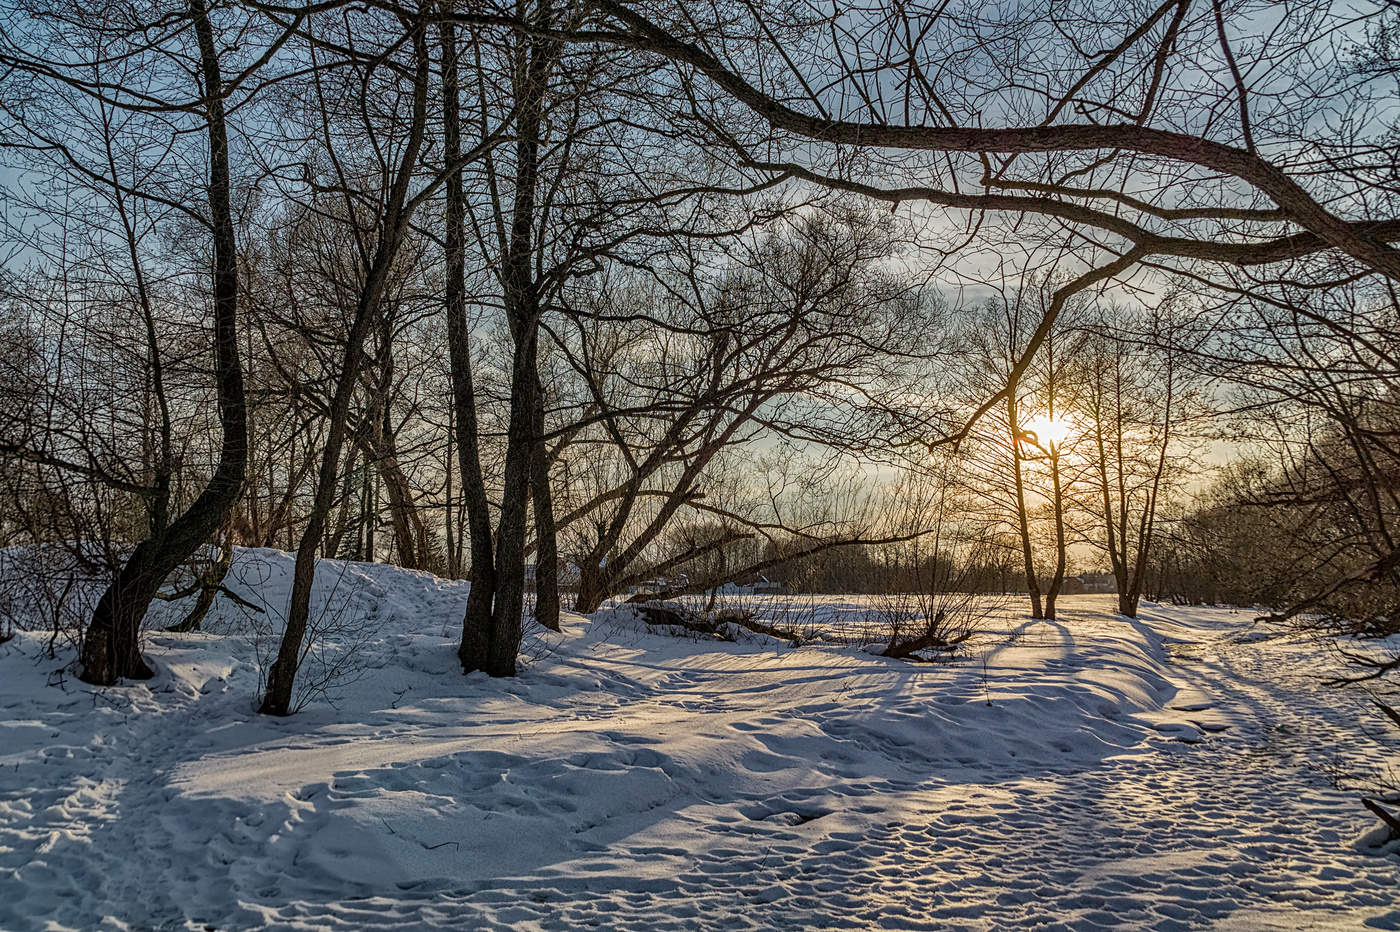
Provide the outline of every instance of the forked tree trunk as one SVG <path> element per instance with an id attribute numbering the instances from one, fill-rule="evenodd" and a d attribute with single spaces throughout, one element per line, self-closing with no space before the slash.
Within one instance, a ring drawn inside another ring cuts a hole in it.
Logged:
<path id="1" fill-rule="evenodd" d="M 224 525 L 240 495 L 247 467 L 247 427 L 241 364 L 238 351 L 237 305 L 238 287 L 236 248 L 230 205 L 230 171 L 221 74 L 212 26 L 203 0 L 189 0 L 198 46 L 210 146 L 209 197 L 214 259 L 213 284 L 215 370 L 221 431 L 220 457 L 210 481 L 192 505 L 169 526 L 138 545 L 97 604 L 82 646 L 80 679 L 96 685 L 113 685 L 121 678 L 146 679 L 153 673 L 140 654 L 140 625 L 163 580 Z"/>
<path id="2" fill-rule="evenodd" d="M 516 672 L 517 657 L 523 633 L 524 575 L 527 512 L 539 441 L 535 428 L 539 315 L 538 293 L 532 274 L 534 208 L 541 128 L 541 102 L 544 77 L 542 55 L 526 53 L 524 98 L 517 121 L 516 166 L 512 226 L 503 279 L 504 304 L 514 343 L 509 416 L 501 509 L 496 538 L 495 568 L 496 574 L 490 638 L 483 668 L 490 676 L 513 676 Z M 532 52 L 534 43 L 524 39 Z"/>
<path id="3" fill-rule="evenodd" d="M 537 460 L 544 446 L 537 431 L 538 339 L 541 308 L 538 282 L 534 279 L 534 247 L 540 143 L 544 133 L 543 108 L 549 73 L 559 49 L 558 41 L 518 35 L 513 80 L 518 106 L 516 112 L 515 175 L 512 185 L 511 220 L 501 274 L 503 305 L 513 341 L 510 404 L 500 518 L 496 529 L 490 621 L 484 632 L 474 624 L 471 596 L 459 655 L 466 671 L 480 668 L 492 676 L 514 676 L 523 630 L 526 525 Z M 546 10 L 541 25 L 550 25 Z"/>

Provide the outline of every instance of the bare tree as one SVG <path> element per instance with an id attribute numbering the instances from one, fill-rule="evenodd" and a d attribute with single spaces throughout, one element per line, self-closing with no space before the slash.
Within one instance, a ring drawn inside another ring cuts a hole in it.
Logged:
<path id="1" fill-rule="evenodd" d="M 82 678 L 101 685 L 152 675 L 139 650 L 140 623 L 163 580 L 226 522 L 242 488 L 247 454 L 245 409 L 238 339 L 239 289 L 225 100 L 249 92 L 252 77 L 285 42 L 285 33 L 274 29 L 260 45 L 258 23 L 246 19 L 238 24 L 250 40 L 241 69 L 226 81 L 216 27 L 202 0 L 193 0 L 158 43 L 148 42 L 142 10 L 84 10 L 62 6 L 27 8 L 21 33 L 6 33 L 3 53 L 6 67 L 33 77 L 35 93 L 70 107 L 77 120 L 96 111 L 109 129 L 127 119 L 149 121 L 151 130 L 179 135 L 197 127 L 207 142 L 208 175 L 201 183 L 184 174 L 173 189 L 156 181 L 130 182 L 116 172 L 118 155 L 107 147 L 95 161 L 84 141 L 63 134 L 64 122 L 42 122 L 34 112 L 12 112 L 22 129 L 14 146 L 45 153 L 73 174 L 110 191 L 128 243 L 138 298 L 150 336 L 156 323 L 138 254 L 130 204 L 137 202 L 159 204 L 204 229 L 212 241 L 213 371 L 221 440 L 214 469 L 201 493 L 168 523 L 164 513 L 171 506 L 168 465 L 156 470 L 151 532 L 136 544 L 96 606 L 81 652 Z M 193 97 L 173 97 L 178 83 L 140 82 L 121 86 L 110 73 L 135 67 L 159 75 L 193 75 L 197 83 Z M 168 460 L 171 441 L 168 410 L 162 405 L 160 455 Z M 207 215 L 183 205 L 199 190 L 209 204 Z M 158 353 L 152 356 L 153 384 L 164 384 L 164 375 Z M 23 106 L 40 98 L 20 96 L 15 99 Z M 76 48 L 63 36 L 80 36 Z M 97 138 L 112 142 L 110 131 Z"/>
<path id="2" fill-rule="evenodd" d="M 1019 551 L 1033 618 L 1054 618 L 1056 601 L 1064 585 L 1071 535 L 1072 488 L 1082 470 L 1077 451 L 1080 439 L 1073 412 L 1081 339 L 1071 325 L 1085 313 L 1087 296 L 1079 295 L 1044 342 L 1045 352 L 1027 369 L 1014 376 L 1023 345 L 1040 322 L 1055 291 L 1055 280 L 1020 277 L 1015 286 L 987 303 L 967 322 L 967 355 L 959 368 L 969 407 L 974 409 L 985 397 L 999 393 L 1005 395 L 999 411 L 989 411 L 983 418 L 986 427 L 970 434 L 963 446 L 964 456 L 981 467 L 966 479 L 977 486 L 985 508 L 1005 515 L 1019 541 Z M 1048 574 L 1043 572 L 1036 548 L 1041 503 L 1049 513 L 1052 561 Z"/>
<path id="3" fill-rule="evenodd" d="M 771 460 L 757 469 L 770 471 L 775 483 L 756 489 L 749 508 L 726 493 L 735 475 L 734 451 L 767 436 L 810 449 L 818 456 L 859 448 L 882 418 L 868 415 L 881 404 L 880 388 L 912 370 L 881 347 L 895 334 L 904 335 L 906 359 L 917 357 L 918 321 L 929 319 L 911 282 L 876 269 L 893 248 L 892 229 L 860 211 L 835 210 L 831 215 L 794 218 L 756 234 L 724 239 L 727 262 L 716 275 L 706 251 L 677 246 L 669 274 L 655 266 L 646 278 L 616 274 L 607 289 L 571 306 L 574 334 L 560 341 L 588 392 L 580 401 L 588 427 L 570 430 L 567 441 L 594 462 L 582 487 L 570 490 L 578 502 L 558 518 L 579 571 L 578 611 L 593 611 L 608 597 L 661 577 L 688 579 L 664 588 L 697 591 L 727 581 L 707 573 L 690 580 L 690 571 L 739 541 L 760 537 L 808 552 L 859 543 L 866 534 L 857 524 L 805 524 L 784 513 L 782 483 L 797 484 Z M 674 521 L 684 526 L 721 526 L 725 532 L 675 549 L 664 545 Z M 726 562 L 727 579 L 760 572 L 753 562 Z"/>
<path id="4" fill-rule="evenodd" d="M 386 151 L 396 151 L 394 162 L 382 165 L 377 189 L 367 191 L 350 183 L 353 175 L 339 146 L 338 106 L 365 107 L 369 102 L 358 90 L 362 82 L 401 81 L 382 47 L 355 51 L 356 34 L 343 37 L 344 47 L 334 37 L 308 35 L 310 58 L 327 48 L 348 54 L 343 70 L 320 65 L 310 74 L 313 87 L 321 104 L 315 117 L 336 194 L 344 203 L 343 219 L 352 225 L 359 264 L 359 285 L 333 392 L 326 411 L 327 434 L 315 484 L 315 495 L 299 541 L 287 622 L 278 656 L 270 669 L 261 712 L 283 716 L 291 712 L 293 687 L 307 622 L 317 554 L 334 501 L 342 453 L 349 429 L 351 404 L 365 360 L 365 339 L 379 322 L 390 276 L 416 210 L 446 181 L 446 174 L 477 158 L 495 143 L 495 134 L 488 133 L 477 146 L 415 189 L 415 179 L 421 175 L 420 155 L 427 133 L 431 62 L 429 54 L 429 12 L 397 17 L 402 42 L 412 48 L 405 68 L 408 112 L 404 120 L 389 118 L 387 130 L 375 126 L 380 114 L 361 111 L 366 127 L 390 133 L 392 146 L 369 148 L 373 158 Z M 390 31 L 383 39 L 391 49 L 401 44 Z M 382 17 L 373 21 L 387 26 Z"/>
<path id="5" fill-rule="evenodd" d="M 773 147 L 792 137 L 824 144 L 814 152 L 825 159 L 774 156 L 723 130 L 721 118 L 708 118 L 746 164 L 894 203 L 917 202 L 974 213 L 966 234 L 994 231 L 999 218 L 1043 220 L 1078 231 L 1084 271 L 1059 288 L 1013 370 L 1012 386 L 1045 342 L 1067 300 L 1084 288 L 1125 275 L 1149 260 L 1168 274 L 1211 268 L 1258 269 L 1328 253 L 1364 274 L 1400 278 L 1400 252 L 1388 244 L 1400 231 L 1386 199 L 1371 196 L 1370 182 L 1394 168 L 1372 162 L 1371 136 L 1383 128 L 1352 125 L 1342 146 L 1316 137 L 1310 119 L 1336 104 L 1351 82 L 1329 83 L 1341 68 L 1303 73 L 1298 67 L 1333 37 L 1340 15 L 1303 5 L 1264 26 L 1248 3 L 1230 11 L 1186 0 L 1149 4 L 1106 26 L 1090 15 L 1068 27 L 1048 3 L 984 17 L 958 5 L 924 11 L 893 4 L 872 9 L 859 28 L 815 12 L 787 46 L 715 43 L 707 30 L 758 37 L 772 11 L 744 5 L 735 17 L 715 7 L 674 17 L 665 7 L 649 13 L 617 0 L 599 0 L 606 22 L 592 37 L 654 52 L 741 104 L 778 134 Z M 1245 69 L 1264 87 L 1273 75 L 1288 88 L 1286 104 L 1251 93 L 1242 82 L 1217 84 L 1211 76 Z M 1382 32 L 1394 13 L 1379 3 L 1360 16 Z M 871 163 L 844 155 L 851 146 L 885 168 L 885 176 L 853 174 Z M 1011 46 L 1047 48 L 1046 56 L 1002 56 Z M 1267 148 L 1268 139 L 1292 140 L 1300 136 L 1311 144 Z M 979 417 L 1004 399 L 1005 387 L 977 409 Z M 711 96 L 691 95 L 704 120 Z M 1066 28 L 1083 31 L 1074 42 L 1062 42 Z M 1326 204 L 1342 205 L 1356 215 L 1350 220 Z M 1004 126 L 985 126 L 988 113 Z M 947 185 L 927 183 L 944 174 Z"/>
<path id="6" fill-rule="evenodd" d="M 1083 352 L 1082 383 L 1078 410 L 1093 441 L 1093 470 L 1098 488 L 1098 511 L 1104 546 L 1117 584 L 1119 613 L 1135 618 L 1152 560 L 1163 502 L 1179 484 L 1190 461 L 1193 445 L 1183 426 L 1200 415 L 1199 402 L 1178 351 L 1160 337 L 1174 323 L 1169 301 L 1151 313 L 1136 321 L 1119 310 L 1116 322 L 1110 317 L 1101 322 Z M 1145 342 L 1134 344 L 1128 334 L 1136 331 Z"/>

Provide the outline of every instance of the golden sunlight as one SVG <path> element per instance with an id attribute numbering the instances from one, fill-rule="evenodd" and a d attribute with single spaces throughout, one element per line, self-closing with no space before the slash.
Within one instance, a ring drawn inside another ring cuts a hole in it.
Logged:
<path id="1" fill-rule="evenodd" d="M 1043 415 L 1033 419 L 1025 425 L 1024 431 L 1030 440 L 1048 451 L 1060 448 L 1073 432 L 1073 425 L 1069 419 L 1063 418 L 1052 418 Z"/>

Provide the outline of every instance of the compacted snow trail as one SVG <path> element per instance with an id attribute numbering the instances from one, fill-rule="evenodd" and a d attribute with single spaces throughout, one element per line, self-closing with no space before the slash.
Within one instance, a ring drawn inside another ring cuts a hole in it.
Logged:
<path id="1" fill-rule="evenodd" d="M 362 567 L 364 610 L 381 621 L 363 679 L 339 698 L 278 722 L 251 713 L 257 673 L 247 641 L 219 635 L 158 635 L 150 652 L 162 671 L 152 683 L 103 691 L 56 679 L 40 638 L 22 635 L 0 651 L 0 929 L 506 928 L 701 929 L 1251 929 L 1400 928 L 1400 858 L 1357 846 L 1372 821 L 1334 774 L 1384 769 L 1398 749 L 1356 693 L 1323 688 L 1318 680 L 1335 662 L 1317 646 L 1256 630 L 1246 613 L 1149 607 L 1137 623 L 1110 614 L 1107 600 L 1077 599 L 1054 624 L 1010 618 L 958 664 L 899 664 L 846 648 L 700 642 L 651 634 L 623 611 L 573 619 L 516 681 L 456 676 L 452 644 L 463 587 L 383 567 Z"/>

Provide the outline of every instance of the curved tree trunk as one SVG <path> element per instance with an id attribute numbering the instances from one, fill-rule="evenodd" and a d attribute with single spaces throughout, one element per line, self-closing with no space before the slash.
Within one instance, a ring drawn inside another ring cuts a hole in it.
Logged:
<path id="1" fill-rule="evenodd" d="M 120 678 L 148 679 L 153 673 L 141 656 L 139 642 L 140 625 L 163 580 L 226 522 L 242 490 L 247 463 L 247 427 L 237 322 L 238 279 L 235 237 L 230 205 L 230 171 L 221 74 L 212 26 L 203 0 L 190 0 L 189 6 L 200 52 L 201 77 L 206 97 L 206 116 L 210 146 L 209 196 L 214 258 L 213 281 L 215 372 L 222 439 L 219 460 L 207 486 L 189 508 L 164 529 L 138 545 L 97 604 L 82 647 L 80 679 L 98 685 L 114 685 Z"/>

